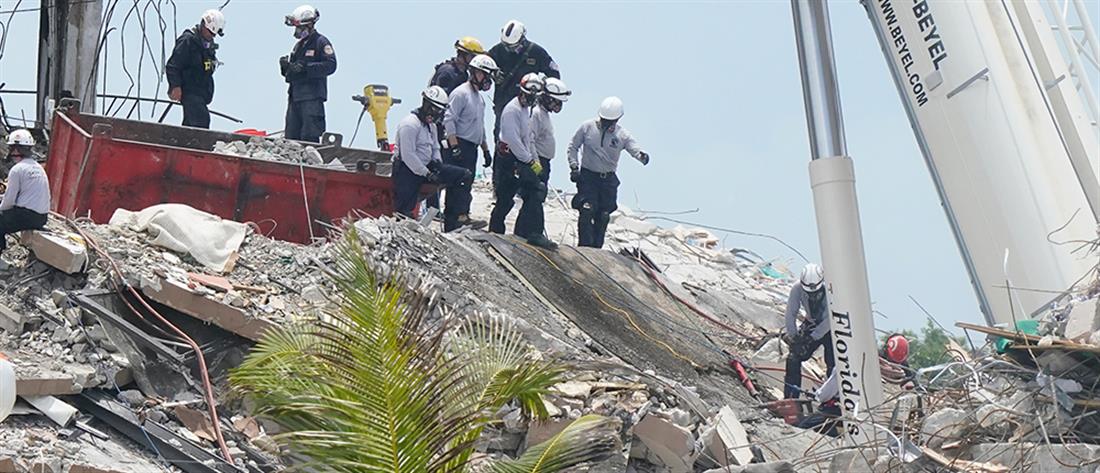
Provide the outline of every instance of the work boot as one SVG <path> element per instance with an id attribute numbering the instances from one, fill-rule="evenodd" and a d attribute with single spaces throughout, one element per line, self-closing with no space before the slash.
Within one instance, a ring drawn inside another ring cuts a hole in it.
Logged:
<path id="1" fill-rule="evenodd" d="M 488 224 L 488 222 L 481 220 L 474 219 L 470 218 L 468 214 L 463 214 L 458 216 L 458 223 L 460 227 L 467 227 L 475 230 L 479 230 L 486 227 Z"/>
<path id="2" fill-rule="evenodd" d="M 555 250 L 558 248 L 558 244 L 557 244 L 542 234 L 537 234 L 526 239 L 530 245 L 550 250 Z"/>

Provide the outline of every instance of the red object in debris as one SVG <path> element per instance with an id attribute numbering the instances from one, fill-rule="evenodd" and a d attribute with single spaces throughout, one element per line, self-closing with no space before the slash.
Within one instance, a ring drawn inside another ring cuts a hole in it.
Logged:
<path id="1" fill-rule="evenodd" d="M 106 223 L 117 209 L 139 210 L 159 203 L 178 203 L 240 222 L 276 222 L 271 237 L 302 243 L 308 243 L 312 234 L 321 238 L 329 233 L 326 227 L 315 222 L 337 222 L 356 210 L 371 216 L 392 214 L 391 154 L 378 151 L 342 148 L 340 134 L 326 134 L 322 139 L 326 145 L 315 145 L 327 163 L 336 158 L 346 166 L 343 170 L 299 165 L 214 153 L 213 149 L 216 141 L 248 140 L 250 136 L 113 118 L 81 113 L 78 106 L 67 106 L 54 115 L 46 169 L 49 176 L 53 210 L 70 217 L 90 216 L 97 223 Z M 430 186 L 424 186 L 424 196 L 435 189 Z"/>
<path id="2" fill-rule="evenodd" d="M 266 131 L 249 128 L 245 128 L 247 129 L 242 129 L 234 131 L 233 133 L 238 134 L 253 136 L 259 136 L 263 137 L 267 135 Z"/>
<path id="3" fill-rule="evenodd" d="M 734 359 L 729 361 L 729 365 L 734 369 L 739 379 L 753 398 L 759 398 L 759 395 L 750 377 L 749 377 L 745 368 L 739 360 Z"/>
<path id="4" fill-rule="evenodd" d="M 767 408 L 776 415 L 783 417 L 785 422 L 790 425 L 797 425 L 800 421 L 802 417 L 802 404 L 798 401 L 794 399 L 784 399 L 767 403 Z"/>

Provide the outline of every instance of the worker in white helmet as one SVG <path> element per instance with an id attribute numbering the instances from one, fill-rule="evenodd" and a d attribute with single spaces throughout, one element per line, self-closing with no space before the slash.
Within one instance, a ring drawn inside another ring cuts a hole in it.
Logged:
<path id="1" fill-rule="evenodd" d="M 504 108 L 520 91 L 518 85 L 522 78 L 531 73 L 541 73 L 548 77 L 560 78 L 560 72 L 557 64 L 543 47 L 529 40 L 526 35 L 527 30 L 524 24 L 517 20 L 510 20 L 502 27 L 500 42 L 489 50 L 488 55 L 493 58 L 500 69 L 500 73 L 496 78 L 496 88 L 494 92 L 494 112 L 495 116 L 494 137 L 499 137 L 501 115 Z"/>
<path id="2" fill-rule="evenodd" d="M 575 133 L 567 149 L 567 157 L 571 171 L 570 179 L 577 184 L 577 192 L 572 201 L 573 208 L 579 210 L 578 233 L 578 246 L 602 248 L 611 213 L 617 209 L 617 190 L 620 182 L 616 174 L 619 158 L 623 150 L 644 165 L 650 162 L 649 154 L 642 150 L 631 134 L 618 123 L 624 114 L 623 102 L 617 97 L 608 97 L 601 102 L 597 118 L 584 122 Z"/>
<path id="3" fill-rule="evenodd" d="M 448 96 L 440 86 L 432 86 L 421 93 L 422 105 L 400 122 L 395 133 L 396 152 L 394 157 L 395 161 L 392 175 L 394 208 L 396 212 L 409 217 L 413 217 L 419 198 L 421 187 L 425 184 L 437 184 L 451 191 L 466 192 L 473 180 L 473 174 L 467 169 L 442 162 L 437 126 L 448 105 Z"/>
<path id="4" fill-rule="evenodd" d="M 810 263 L 806 265 L 802 271 L 798 282 L 791 288 L 785 315 L 785 325 L 786 331 L 784 338 L 790 349 L 786 362 L 785 386 L 784 391 L 785 398 L 798 398 L 801 391 L 802 362 L 810 359 L 819 347 L 824 346 L 824 356 L 827 368 L 827 375 L 831 375 L 835 365 L 833 348 L 831 342 L 828 301 L 826 294 L 826 284 L 823 270 L 819 264 Z M 800 310 L 804 310 L 805 316 L 801 325 L 798 324 Z"/>
<path id="5" fill-rule="evenodd" d="M 325 106 L 327 99 L 327 78 L 337 70 L 337 61 L 333 47 L 330 41 L 316 30 L 316 24 L 319 20 L 320 12 L 310 5 L 301 5 L 285 18 L 285 25 L 294 27 L 294 36 L 297 40 L 291 54 L 280 58 L 280 71 L 288 85 L 288 102 L 284 130 L 284 136 L 289 139 L 318 143 L 326 129 Z"/>
<path id="6" fill-rule="evenodd" d="M 444 163 L 460 166 L 468 170 L 472 174 L 476 172 L 478 159 L 478 149 L 488 158 L 489 152 L 485 127 L 485 102 L 480 92 L 489 91 L 493 83 L 492 76 L 497 70 L 496 64 L 489 56 L 482 54 L 471 59 L 467 66 L 468 81 L 449 93 L 449 104 L 443 119 L 447 145 L 443 158 Z M 472 199 L 471 188 L 447 190 L 445 201 L 445 210 L 444 231 L 451 231 L 461 227 L 483 228 L 487 222 L 472 219 L 468 216 Z"/>
<path id="7" fill-rule="evenodd" d="M 554 157 L 556 152 L 556 142 L 550 114 L 559 113 L 571 94 L 565 83 L 558 78 L 545 78 L 545 86 L 543 91 L 539 96 L 537 105 L 533 107 L 531 116 L 532 148 L 541 165 L 541 173 L 537 174 L 541 185 L 538 189 L 539 193 L 531 194 L 530 199 L 536 199 L 543 204 L 547 195 L 551 168 L 551 161 Z M 522 213 L 516 222 L 516 234 L 528 238 L 534 238 L 545 237 L 545 222 L 541 207 L 534 212 Z"/>
<path id="8" fill-rule="evenodd" d="M 532 245 L 553 249 L 557 246 L 541 233 L 531 235 L 531 229 L 543 226 L 543 203 L 547 187 L 538 179 L 542 171 L 541 163 L 534 149 L 531 130 L 531 112 L 544 88 L 544 82 L 538 73 L 530 73 L 520 81 L 520 95 L 510 101 L 502 113 L 500 137 L 494 162 L 494 193 L 496 198 L 489 225 L 490 232 L 501 234 L 505 233 L 505 219 L 514 206 L 514 199 L 517 194 L 524 200 L 516 221 L 515 234 L 524 238 Z"/>
<path id="9" fill-rule="evenodd" d="M 181 103 L 183 110 L 183 126 L 209 129 L 210 125 L 210 114 L 208 106 L 212 101 L 215 88 L 213 75 L 219 64 L 216 55 L 217 45 L 214 41 L 215 36 L 224 36 L 225 18 L 221 11 L 213 9 L 205 11 L 197 25 L 184 31 L 177 40 L 171 56 L 165 66 L 165 74 L 169 85 L 168 92 L 170 99 Z"/>
<path id="10" fill-rule="evenodd" d="M 15 164 L 9 172 L 6 188 L 0 199 L 0 254 L 6 249 L 6 236 L 24 230 L 34 230 L 44 228 L 47 221 L 50 204 L 50 194 L 49 183 L 44 169 L 33 157 L 34 138 L 28 130 L 20 129 L 12 132 L 7 138 L 8 156 Z"/>

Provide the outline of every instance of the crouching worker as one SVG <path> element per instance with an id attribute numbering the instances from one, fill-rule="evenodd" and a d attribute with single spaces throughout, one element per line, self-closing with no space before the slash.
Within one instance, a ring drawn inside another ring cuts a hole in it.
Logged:
<path id="1" fill-rule="evenodd" d="M 461 192 L 467 192 L 473 181 L 473 173 L 462 167 L 442 163 L 438 135 L 437 125 L 448 105 L 448 96 L 440 86 L 431 86 L 422 93 L 422 105 L 399 123 L 396 133 L 397 151 L 392 175 L 394 190 L 394 207 L 396 212 L 411 218 L 419 200 L 420 187 L 426 183 L 437 184 L 448 189 L 455 189 Z M 458 215 L 450 215 L 454 211 L 448 207 L 445 212 L 446 221 L 457 220 Z"/>
<path id="2" fill-rule="evenodd" d="M 0 201 L 0 254 L 6 249 L 6 235 L 25 230 L 36 230 L 44 228 L 47 222 L 50 203 L 50 192 L 48 180 L 44 169 L 33 157 L 32 149 L 35 142 L 29 131 L 21 129 L 12 132 L 7 138 L 9 148 L 8 157 L 16 163 L 9 172 L 7 185 Z"/>
<path id="3" fill-rule="evenodd" d="M 802 376 L 802 362 L 810 359 L 819 347 L 824 346 L 824 355 L 828 376 L 834 371 L 835 362 L 829 329 L 828 312 L 829 314 L 823 269 L 818 265 L 811 263 L 805 266 L 801 274 L 799 282 L 792 287 L 785 316 L 786 333 L 784 338 L 791 350 L 786 361 L 786 369 L 784 394 L 786 399 L 795 399 L 799 398 Z M 806 316 L 802 324 L 798 326 L 799 310 L 804 309 Z"/>

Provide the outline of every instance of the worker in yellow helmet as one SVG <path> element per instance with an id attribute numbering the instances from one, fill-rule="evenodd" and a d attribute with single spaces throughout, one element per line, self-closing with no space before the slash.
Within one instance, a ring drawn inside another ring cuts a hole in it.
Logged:
<path id="1" fill-rule="evenodd" d="M 485 50 L 479 40 L 468 35 L 457 40 L 454 44 L 456 52 L 455 56 L 435 66 L 434 73 L 428 86 L 440 86 L 448 94 L 460 85 L 468 80 L 467 67 L 474 56 L 485 54 Z"/>

